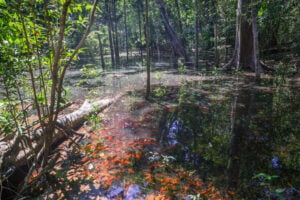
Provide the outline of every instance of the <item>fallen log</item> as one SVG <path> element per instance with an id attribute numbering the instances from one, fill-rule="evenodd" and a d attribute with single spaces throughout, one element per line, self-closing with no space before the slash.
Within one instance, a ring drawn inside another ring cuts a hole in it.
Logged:
<path id="1" fill-rule="evenodd" d="M 25 135 L 15 136 L 13 140 L 9 141 L 5 141 L 0 142 L 0 167 L 2 174 L 2 178 L 7 178 L 4 176 L 9 176 L 9 172 L 13 169 L 15 169 L 24 165 L 32 158 L 39 153 L 43 146 L 43 130 L 40 128 L 36 130 L 29 133 Z M 89 115 L 98 113 L 102 111 L 120 98 L 124 94 L 120 94 L 112 98 L 108 98 L 104 99 L 91 103 L 87 99 L 79 109 L 69 114 L 63 116 L 58 119 L 57 123 L 63 126 L 71 129 L 75 129 L 79 127 L 86 119 Z M 53 135 L 53 139 L 52 144 L 56 143 L 59 140 L 65 136 L 65 133 L 61 130 L 56 129 Z"/>

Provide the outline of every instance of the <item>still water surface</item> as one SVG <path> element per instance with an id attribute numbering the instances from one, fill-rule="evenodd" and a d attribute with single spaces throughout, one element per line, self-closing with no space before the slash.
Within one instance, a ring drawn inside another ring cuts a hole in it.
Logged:
<path id="1" fill-rule="evenodd" d="M 253 199 L 300 199 L 300 122 L 300 87 L 291 80 L 282 77 L 264 78 L 259 82 L 255 82 L 253 77 L 245 74 L 232 76 L 216 74 L 212 72 L 194 73 L 188 70 L 183 73 L 178 73 L 175 69 L 169 70 L 161 65 L 152 71 L 153 92 L 152 97 L 164 105 L 171 106 L 173 110 L 165 114 L 163 125 L 159 135 L 155 135 L 162 146 L 177 146 L 168 154 L 175 157 L 177 164 L 193 170 L 201 175 L 202 179 L 212 181 L 217 187 L 230 189 L 238 193 L 240 198 Z M 80 71 L 71 70 L 67 79 L 67 84 L 71 91 L 71 99 L 86 97 L 114 95 L 125 89 L 136 90 L 145 88 L 145 73 L 140 66 L 109 71 L 91 79 L 87 78 L 85 83 L 78 84 L 78 80 L 82 78 Z"/>

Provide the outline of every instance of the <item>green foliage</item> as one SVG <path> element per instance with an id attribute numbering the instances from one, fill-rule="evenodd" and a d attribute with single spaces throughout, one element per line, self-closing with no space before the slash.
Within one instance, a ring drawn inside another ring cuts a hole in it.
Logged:
<path id="1" fill-rule="evenodd" d="M 149 152 L 148 151 L 147 156 L 149 163 L 158 163 L 156 162 L 162 163 L 157 167 L 156 171 L 158 172 L 162 172 L 166 171 L 168 166 L 172 164 L 172 163 L 176 161 L 176 158 L 172 156 L 168 155 L 166 155 L 156 152 Z"/>
<path id="2" fill-rule="evenodd" d="M 155 77 L 160 83 L 162 78 L 162 73 L 160 72 L 155 72 Z"/>
<path id="3" fill-rule="evenodd" d="M 254 176 L 253 175 L 253 179 L 256 179 L 260 181 L 259 185 L 265 188 L 267 188 L 268 192 L 265 192 L 264 195 L 269 198 L 273 196 L 277 196 L 275 197 L 281 200 L 285 199 L 283 195 L 282 197 L 282 193 L 287 189 L 283 188 L 278 188 L 274 189 L 272 182 L 276 181 L 279 177 L 278 175 L 269 175 L 264 173 L 260 173 Z"/>
<path id="4" fill-rule="evenodd" d="M 0 109 L 1 116 L 0 114 L 0 128 L 1 126 L 0 131 L 2 136 L 2 134 L 6 135 L 9 134 L 13 134 L 15 130 L 14 123 L 12 119 L 13 119 L 10 112 L 1 111 Z"/>
<path id="5" fill-rule="evenodd" d="M 96 69 L 95 68 L 88 65 L 84 66 L 81 70 L 81 72 L 83 76 L 84 77 L 88 79 L 92 79 L 98 77 L 99 77 L 101 72 L 100 72 Z"/>
<path id="6" fill-rule="evenodd" d="M 290 77 L 295 74 L 296 70 L 294 67 L 288 64 L 286 64 L 281 62 L 279 63 L 275 66 L 276 70 L 276 74 L 280 77 L 284 79 L 288 77 Z"/>
<path id="7" fill-rule="evenodd" d="M 165 88 L 163 87 L 165 86 L 159 86 L 155 88 L 154 89 L 153 91 L 155 96 L 158 97 L 163 97 L 167 92 Z"/>
<path id="8" fill-rule="evenodd" d="M 182 61 L 181 58 L 178 62 L 179 69 L 178 67 L 179 74 L 180 73 L 182 74 L 186 72 L 186 67 Z"/>
<path id="9" fill-rule="evenodd" d="M 266 181 L 263 181 L 259 184 L 263 186 L 268 186 L 271 184 L 268 182 L 277 178 L 279 178 L 279 176 L 277 175 L 269 175 L 264 173 L 260 173 L 258 174 L 252 177 L 254 178 L 252 179 L 261 178 Z"/>
<path id="10" fill-rule="evenodd" d="M 67 92 L 63 87 L 63 82 L 66 70 L 70 64 L 75 64 L 77 49 L 73 49 L 78 45 L 78 38 L 74 37 L 75 34 L 80 32 L 80 40 L 85 29 L 89 13 L 85 12 L 85 8 L 91 9 L 75 0 L 70 4 L 66 1 L 33 1 L 29 0 L 15 1 L 8 1 L 0 0 L 0 95 L 0 134 L 23 134 L 33 133 L 34 129 L 41 127 L 47 136 L 41 138 L 46 140 L 41 151 L 43 163 L 47 164 L 52 140 L 48 141 L 55 130 L 55 125 L 59 109 L 66 101 L 65 96 Z M 24 142 L 24 138 L 21 136 L 15 145 L 22 144 L 18 150 L 32 148 L 31 141 Z M 9 136 L 4 141 L 10 143 L 13 136 Z M 31 122 L 37 118 L 39 126 L 36 126 L 36 122 Z M 63 7 L 68 9 L 67 13 L 63 12 Z M 23 183 L 18 185 L 19 189 L 23 187 Z M 1 187 L 0 199 L 1 198 L 3 188 Z M 73 39 L 76 41 L 72 44 Z M 65 27 L 61 25 L 65 23 Z"/>
<path id="11" fill-rule="evenodd" d="M 100 116 L 96 115 L 92 115 L 87 118 L 88 122 L 89 121 L 93 128 L 97 130 L 98 129 L 101 127 L 102 119 Z"/>

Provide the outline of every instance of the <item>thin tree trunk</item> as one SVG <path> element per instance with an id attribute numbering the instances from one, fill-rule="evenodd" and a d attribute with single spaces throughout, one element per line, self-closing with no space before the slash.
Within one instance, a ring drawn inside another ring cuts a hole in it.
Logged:
<path id="1" fill-rule="evenodd" d="M 99 32 L 97 35 L 98 36 L 99 50 L 99 54 L 102 68 L 103 72 L 105 69 L 105 63 L 103 51 L 103 46 L 101 40 L 101 36 Z"/>
<path id="2" fill-rule="evenodd" d="M 215 67 L 219 67 L 220 60 L 220 56 L 218 46 L 218 35 L 217 24 L 215 21 L 214 28 L 214 39 L 215 55 Z"/>
<path id="3" fill-rule="evenodd" d="M 120 62 L 119 49 L 118 28 L 118 22 L 116 14 L 117 10 L 116 12 L 116 0 L 113 0 L 113 16 L 114 20 L 112 21 L 114 21 L 113 25 L 114 33 L 114 41 L 115 53 L 115 57 L 116 65 L 119 66 Z"/>
<path id="4" fill-rule="evenodd" d="M 198 0 L 194 0 L 195 2 L 194 1 L 195 12 L 194 10 L 195 14 L 195 68 L 199 68 L 199 47 L 198 49 L 199 43 L 199 21 L 198 4 Z"/>
<path id="5" fill-rule="evenodd" d="M 178 22 L 179 24 L 179 29 L 181 35 L 183 33 L 183 29 L 181 17 L 181 14 L 178 0 L 174 0 L 175 5 L 177 13 Z"/>
<path id="6" fill-rule="evenodd" d="M 256 76 L 257 79 L 260 79 L 261 71 L 261 66 L 259 60 L 259 51 L 258 38 L 257 21 L 257 5 L 254 4 L 257 2 L 253 1 L 252 2 L 253 6 L 252 7 L 251 13 L 252 19 L 252 23 L 253 41 L 253 59 Z"/>
<path id="7" fill-rule="evenodd" d="M 223 63 L 227 63 L 228 61 L 228 47 L 227 46 L 229 42 L 228 38 L 228 34 L 226 30 L 224 35 L 225 39 L 225 56 L 224 60 L 225 62 Z M 229 26 L 228 25 L 228 20 L 226 17 L 225 22 L 225 27 Z"/>
<path id="8" fill-rule="evenodd" d="M 127 13 L 126 4 L 126 0 L 124 0 L 123 2 L 124 6 L 123 4 L 124 8 L 123 7 L 124 11 L 124 19 L 125 35 L 125 41 L 126 57 L 126 63 L 128 63 L 129 57 L 128 41 L 128 37 L 127 22 Z"/>
<path id="9" fill-rule="evenodd" d="M 173 46 L 172 48 L 172 61 L 174 69 L 178 69 L 179 65 L 178 64 L 178 56 L 175 49 L 174 48 Z"/>
<path id="10" fill-rule="evenodd" d="M 157 3 L 160 11 L 160 14 L 162 18 L 165 28 L 169 37 L 171 41 L 171 43 L 174 49 L 178 55 L 184 58 L 185 63 L 189 63 L 189 58 L 182 44 L 179 40 L 174 30 L 170 24 L 165 10 L 164 3 L 162 0 L 156 0 Z"/>
<path id="11" fill-rule="evenodd" d="M 146 95 L 146 99 L 149 99 L 150 93 L 150 35 L 149 12 L 149 4 L 148 0 L 146 0 L 146 41 L 147 57 L 146 65 L 147 69 L 147 78 Z"/>
<path id="12" fill-rule="evenodd" d="M 181 16 L 180 8 L 178 0 L 174 0 L 175 5 L 177 14 L 178 24 L 179 28 L 180 38 L 182 41 L 184 48 L 186 44 L 186 41 L 184 37 L 183 36 L 183 28 Z"/>
<path id="13" fill-rule="evenodd" d="M 108 17 L 108 26 L 109 42 L 110 48 L 111 60 L 112 66 L 115 66 L 114 51 L 113 39 L 112 26 L 111 11 L 110 11 L 111 9 L 110 8 L 109 1 L 107 1 L 105 2 L 106 6 L 106 9 Z"/>
<path id="14" fill-rule="evenodd" d="M 113 40 L 112 31 L 112 27 L 110 21 L 108 27 L 109 36 L 110 50 L 111 56 L 111 60 L 112 66 L 115 66 L 115 59 L 114 55 L 115 57 L 114 50 Z"/>
<path id="15" fill-rule="evenodd" d="M 242 15 L 242 0 L 238 0 L 237 8 L 236 13 L 236 31 L 235 44 L 234 51 L 232 57 L 229 61 L 224 67 L 223 65 L 223 69 L 227 70 L 231 70 L 232 66 L 236 66 L 235 67 L 236 72 L 238 70 L 239 62 L 240 42 L 240 38 L 241 30 L 240 32 L 241 27 Z"/>
<path id="16" fill-rule="evenodd" d="M 60 101 L 56 102 L 57 97 L 59 101 L 59 95 L 62 95 L 60 94 L 55 93 L 62 88 L 60 87 L 62 86 L 58 87 L 59 83 L 59 63 L 61 56 L 61 50 L 63 47 L 63 42 L 65 26 L 67 15 L 68 8 L 71 3 L 71 0 L 69 0 L 64 3 L 63 7 L 61 20 L 60 27 L 58 43 L 56 49 L 56 55 L 55 53 L 52 69 L 52 85 L 50 94 L 50 101 L 49 116 L 48 120 L 49 120 L 46 126 L 43 125 L 43 121 L 41 121 L 42 127 L 44 126 L 45 128 L 44 139 L 44 145 L 43 143 L 44 151 L 43 156 L 42 167 L 45 167 L 47 165 L 49 153 L 50 153 L 50 145 L 52 141 L 53 137 L 53 133 L 55 129 L 54 124 L 55 123 L 57 118 L 57 114 L 55 112 L 55 106 L 57 102 L 58 107 L 60 103 Z"/>
<path id="17" fill-rule="evenodd" d="M 159 29 L 156 29 L 156 42 L 157 56 L 158 61 L 160 61 L 161 56 L 160 53 L 161 55 L 160 51 L 159 36 Z"/>
<path id="18" fill-rule="evenodd" d="M 141 22 L 142 24 L 141 19 L 141 8 L 139 8 L 138 11 L 138 17 L 139 33 L 139 38 L 140 44 L 139 42 L 140 56 L 142 64 L 143 66 L 143 57 L 142 42 L 142 27 Z"/>

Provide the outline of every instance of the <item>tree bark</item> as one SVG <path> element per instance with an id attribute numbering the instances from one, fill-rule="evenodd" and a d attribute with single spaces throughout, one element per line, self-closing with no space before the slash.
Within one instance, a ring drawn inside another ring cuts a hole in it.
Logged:
<path id="1" fill-rule="evenodd" d="M 108 26 L 109 42 L 110 48 L 111 60 L 112 66 L 115 66 L 114 49 L 113 38 L 112 28 L 113 30 L 112 26 L 111 11 L 110 7 L 109 3 L 110 4 L 108 0 L 106 0 L 105 3 L 106 8 L 106 12 L 108 16 Z"/>
<path id="2" fill-rule="evenodd" d="M 253 59 L 256 76 L 257 79 L 260 79 L 261 71 L 261 66 L 259 60 L 259 45 L 258 38 L 257 21 L 257 5 L 254 4 L 257 3 L 253 0 L 252 1 L 252 6 L 251 13 L 252 21 L 252 25 L 253 43 Z"/>
<path id="3" fill-rule="evenodd" d="M 164 2 L 161 0 L 156 0 L 158 6 L 160 11 L 160 15 L 161 15 L 165 28 L 170 39 L 172 45 L 174 49 L 178 55 L 184 58 L 185 63 L 189 63 L 189 58 L 181 42 L 178 38 L 174 30 L 170 24 L 166 12 L 164 5 Z"/>
<path id="4" fill-rule="evenodd" d="M 195 68 L 199 68 L 199 47 L 198 49 L 199 41 L 199 21 L 198 4 L 198 0 L 194 0 L 195 18 L 195 28 L 194 26 L 195 30 Z"/>
<path id="5" fill-rule="evenodd" d="M 124 12 L 124 19 L 125 35 L 125 41 L 126 57 L 126 63 L 128 63 L 129 57 L 128 41 L 128 37 L 127 22 L 127 13 L 126 4 L 126 0 L 124 0 L 123 2 L 124 6 L 123 4 L 124 8 L 123 7 Z"/>
<path id="6" fill-rule="evenodd" d="M 155 30 L 156 34 L 155 33 L 156 37 L 155 39 L 157 54 L 157 58 L 158 62 L 160 62 L 161 54 L 160 49 L 159 36 L 160 34 L 159 29 L 157 29 Z"/>
<path id="7" fill-rule="evenodd" d="M 183 28 L 182 19 L 181 15 L 180 8 L 178 0 L 176 0 L 174 1 L 175 5 L 177 14 L 178 22 L 178 24 L 180 36 L 179 38 L 180 38 L 184 47 L 186 46 L 186 41 L 184 37 L 183 36 Z"/>
<path id="8" fill-rule="evenodd" d="M 103 46 L 101 41 L 101 37 L 100 33 L 97 34 L 98 38 L 99 48 L 99 52 L 100 60 L 103 72 L 105 69 L 105 63 L 103 50 Z"/>
<path id="9" fill-rule="evenodd" d="M 115 55 L 115 59 L 117 67 L 120 63 L 119 48 L 119 41 L 118 37 L 119 39 L 118 32 L 118 22 L 116 12 L 117 12 L 116 9 L 116 0 L 113 0 L 113 17 L 114 21 L 113 25 L 114 39 Z"/>
<path id="10" fill-rule="evenodd" d="M 141 1 L 141 5 L 140 7 L 139 5 L 138 12 L 138 17 L 139 33 L 139 42 L 140 56 L 142 64 L 143 66 L 143 56 L 142 41 L 142 24 L 141 15 L 141 11 L 143 6 L 142 5 L 143 5 Z"/>
<path id="11" fill-rule="evenodd" d="M 231 69 L 234 65 L 235 69 L 235 70 L 244 69 L 249 69 L 253 71 L 255 71 L 253 44 L 254 44 L 253 40 L 254 40 L 253 34 L 252 27 L 253 24 L 248 20 L 251 19 L 251 10 L 250 6 L 251 4 L 251 0 L 238 0 L 236 19 L 236 34 L 235 47 L 234 52 L 232 58 L 223 68 L 226 69 Z"/>
<path id="12" fill-rule="evenodd" d="M 174 1 L 177 13 L 179 28 L 180 35 L 181 34 L 183 34 L 183 27 L 181 18 L 181 14 L 178 0 L 176 0 Z"/>
<path id="13" fill-rule="evenodd" d="M 150 93 L 150 44 L 149 46 L 150 40 L 150 35 L 149 13 L 149 4 L 148 0 L 146 0 L 146 41 L 147 57 L 146 63 L 147 73 L 147 78 L 146 95 L 146 99 L 149 99 Z"/>
<path id="14" fill-rule="evenodd" d="M 215 67 L 219 67 L 220 60 L 220 56 L 218 46 L 219 41 L 218 40 L 218 35 L 217 24 L 215 21 L 214 28 L 214 40 L 215 56 Z"/>

